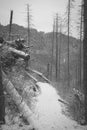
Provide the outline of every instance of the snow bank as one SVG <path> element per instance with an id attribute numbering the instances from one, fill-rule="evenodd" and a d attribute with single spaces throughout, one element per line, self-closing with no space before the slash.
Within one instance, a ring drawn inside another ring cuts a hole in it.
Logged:
<path id="1" fill-rule="evenodd" d="M 46 83 L 38 82 L 37 84 L 41 89 L 41 94 L 37 97 L 37 101 L 36 110 L 35 112 L 37 116 L 37 120 L 38 124 L 37 125 L 39 130 L 80 130 L 84 129 L 80 126 L 78 126 L 76 122 L 68 118 L 64 115 L 62 113 L 62 109 L 60 103 L 59 104 L 58 99 L 60 99 L 60 97 L 57 93 L 55 89 L 56 88 L 53 88 L 50 84 Z"/>

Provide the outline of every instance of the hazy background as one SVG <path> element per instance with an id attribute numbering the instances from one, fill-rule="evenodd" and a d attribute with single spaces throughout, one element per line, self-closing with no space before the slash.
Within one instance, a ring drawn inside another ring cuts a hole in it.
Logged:
<path id="1" fill-rule="evenodd" d="M 0 0 L 0 22 L 5 25 L 9 23 L 10 11 L 11 10 L 15 11 L 14 12 L 13 22 L 18 24 L 21 25 L 26 26 L 27 24 L 27 12 L 26 14 L 27 10 L 27 4 L 31 5 L 30 6 L 30 13 L 32 16 L 32 25 L 33 23 L 35 27 L 39 30 L 48 31 L 52 30 L 52 27 L 53 17 L 56 12 L 58 12 L 62 14 L 65 10 L 66 4 L 67 4 L 67 0 Z"/>
<path id="2" fill-rule="evenodd" d="M 10 12 L 10 10 L 13 10 L 14 11 L 13 18 L 13 23 L 14 23 L 25 26 L 26 28 L 27 26 L 27 4 L 31 5 L 30 6 L 30 13 L 32 17 L 31 18 L 32 27 L 36 28 L 37 30 L 42 31 L 48 32 L 52 31 L 53 18 L 57 12 L 61 15 L 62 18 L 64 16 L 64 12 L 65 12 L 68 1 L 69 0 L 0 0 L 0 23 L 4 25 L 5 25 L 9 24 Z M 76 18 L 75 14 L 75 13 L 71 15 Z M 77 0 L 77 3 L 81 2 L 79 1 L 81 0 Z M 73 24 L 75 24 L 74 22 Z"/>

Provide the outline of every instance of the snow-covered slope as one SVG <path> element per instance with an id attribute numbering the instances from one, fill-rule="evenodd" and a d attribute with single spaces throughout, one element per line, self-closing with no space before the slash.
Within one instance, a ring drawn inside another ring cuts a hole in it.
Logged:
<path id="1" fill-rule="evenodd" d="M 38 94 L 37 101 L 37 103 L 35 112 L 37 116 L 37 123 L 38 123 L 37 125 L 39 130 L 85 130 L 86 128 L 87 127 L 83 127 L 79 125 L 74 121 L 70 119 L 64 115 L 62 113 L 62 109 L 61 105 L 58 101 L 59 98 L 60 100 L 60 98 L 55 89 L 56 88 L 53 88 L 50 84 L 46 83 L 38 82 L 37 85 L 41 88 L 41 92 L 39 96 Z"/>

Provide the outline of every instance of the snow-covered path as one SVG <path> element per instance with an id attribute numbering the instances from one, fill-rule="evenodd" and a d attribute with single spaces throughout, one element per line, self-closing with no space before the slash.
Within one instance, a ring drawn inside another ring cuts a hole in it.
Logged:
<path id="1" fill-rule="evenodd" d="M 60 103 L 59 104 L 58 99 L 60 99 L 60 98 L 57 93 L 55 89 L 50 85 L 47 83 L 38 82 L 37 84 L 41 89 L 41 93 L 37 98 L 37 103 L 35 113 L 37 113 L 37 120 L 38 124 L 37 125 L 39 130 L 86 130 L 85 127 L 80 126 L 74 121 L 70 119 L 64 115 L 62 113 L 62 109 Z"/>

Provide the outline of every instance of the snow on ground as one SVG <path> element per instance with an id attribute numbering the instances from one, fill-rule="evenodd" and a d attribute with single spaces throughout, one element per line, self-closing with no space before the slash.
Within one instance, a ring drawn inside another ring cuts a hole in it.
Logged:
<path id="1" fill-rule="evenodd" d="M 37 85 L 41 88 L 41 92 L 39 96 L 38 94 L 37 101 L 35 112 L 37 115 L 37 119 L 38 125 L 37 123 L 38 129 L 39 130 L 87 130 L 87 127 L 78 125 L 76 122 L 70 119 L 64 115 L 62 113 L 62 109 L 61 105 L 58 101 L 59 98 L 60 100 L 60 96 L 57 93 L 55 89 L 56 88 L 54 88 L 50 85 L 47 83 L 38 82 Z"/>

